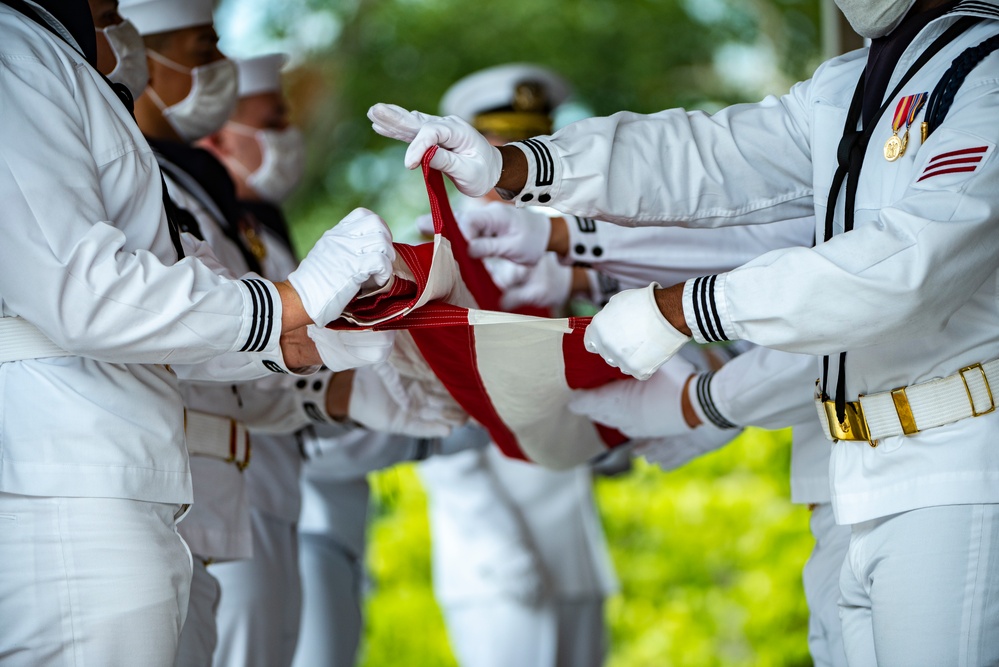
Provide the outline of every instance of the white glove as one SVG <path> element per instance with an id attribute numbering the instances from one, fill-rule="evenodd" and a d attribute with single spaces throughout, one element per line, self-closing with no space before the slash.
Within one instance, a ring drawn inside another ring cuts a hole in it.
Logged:
<path id="1" fill-rule="evenodd" d="M 392 350 L 395 339 L 395 331 L 336 331 L 313 325 L 307 327 L 308 336 L 314 343 L 325 366 L 335 372 L 383 362 L 387 360 Z"/>
<path id="2" fill-rule="evenodd" d="M 487 259 L 486 266 L 495 283 L 503 292 L 500 305 L 507 312 L 523 306 L 534 306 L 546 308 L 560 307 L 568 301 L 572 285 L 573 268 L 560 264 L 554 253 L 546 253 L 536 265 L 528 267 L 507 260 L 495 258 Z"/>
<path id="3" fill-rule="evenodd" d="M 381 218 L 367 209 L 357 208 L 322 236 L 296 270 L 287 277 L 298 294 L 306 311 L 316 324 L 323 326 L 337 319 L 351 299 L 357 294 L 362 284 L 372 279 L 378 284 L 384 284 L 392 276 L 392 262 L 395 257 L 390 230 Z"/>
<path id="4" fill-rule="evenodd" d="M 525 208 L 520 208 L 499 202 L 492 203 L 467 211 L 461 216 L 462 230 L 468 239 L 469 254 L 473 257 L 501 257 L 521 264 L 530 265 L 536 264 L 546 254 L 551 233 L 551 221 L 547 216 Z"/>
<path id="5" fill-rule="evenodd" d="M 646 288 L 626 290 L 614 295 L 603 309 L 595 315 L 584 336 L 584 343 L 587 350 L 602 356 L 607 363 L 640 380 L 647 380 L 663 364 L 675 355 L 691 338 L 674 328 L 661 313 L 655 299 L 654 289 L 661 287 L 658 283 L 652 283 Z"/>
<path id="6" fill-rule="evenodd" d="M 693 431 L 683 418 L 681 401 L 684 386 L 690 376 L 697 371 L 691 364 L 678 356 L 662 366 L 650 379 L 643 382 L 631 380 L 621 380 L 595 389 L 575 391 L 568 405 L 570 411 L 587 417 L 594 421 L 616 429 L 633 439 L 646 438 L 658 438 L 686 434 Z"/>
<path id="7" fill-rule="evenodd" d="M 391 365 L 383 363 L 359 368 L 354 374 L 347 416 L 371 430 L 423 438 L 442 437 L 447 436 L 453 428 L 465 422 L 467 417 L 448 396 L 444 396 L 425 384 L 409 378 L 403 378 Z"/>
<path id="8" fill-rule="evenodd" d="M 428 213 L 418 216 L 415 220 L 415 225 L 419 234 L 426 236 L 434 236 L 435 234 L 434 223 L 432 215 Z"/>
<path id="9" fill-rule="evenodd" d="M 456 116 L 439 117 L 406 110 L 395 105 L 380 103 L 370 107 L 367 115 L 377 133 L 390 138 L 411 142 L 405 156 L 406 168 L 413 169 L 419 166 L 426 151 L 433 146 L 440 146 L 429 165 L 447 174 L 463 194 L 473 197 L 480 197 L 494 188 L 499 179 L 502 169 L 502 158 L 498 149 L 490 144 L 480 133 L 464 120 Z"/>

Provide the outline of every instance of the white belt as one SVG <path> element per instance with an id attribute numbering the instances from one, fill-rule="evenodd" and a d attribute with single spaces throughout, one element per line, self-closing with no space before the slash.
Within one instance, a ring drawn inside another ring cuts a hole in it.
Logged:
<path id="1" fill-rule="evenodd" d="M 249 464 L 251 453 L 250 437 L 245 425 L 235 420 L 192 410 L 184 409 L 184 424 L 188 450 L 191 455 L 211 457 L 234 464 L 241 470 L 245 469 Z"/>
<path id="2" fill-rule="evenodd" d="M 882 438 L 903 435 L 909 435 L 947 424 L 993 412 L 996 407 L 992 384 L 999 390 L 999 359 L 982 364 L 975 364 L 947 377 L 875 394 L 860 396 L 858 402 L 847 403 L 846 418 L 841 424 L 836 416 L 835 401 L 816 400 L 819 416 L 827 438 L 834 440 L 867 441 L 874 448 Z"/>
<path id="3" fill-rule="evenodd" d="M 40 358 L 74 356 L 73 354 L 59 347 L 36 327 L 22 318 L 18 317 L 0 317 L 0 363 Z"/>

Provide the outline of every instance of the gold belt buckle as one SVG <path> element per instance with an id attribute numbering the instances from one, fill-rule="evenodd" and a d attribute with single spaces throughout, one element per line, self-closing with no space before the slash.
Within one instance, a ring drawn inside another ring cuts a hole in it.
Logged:
<path id="1" fill-rule="evenodd" d="M 840 422 L 837 416 L 835 401 L 824 401 L 823 404 L 831 435 L 835 440 L 856 441 L 867 441 L 871 447 L 877 447 L 879 443 L 871 438 L 861 402 L 846 402 L 845 421 Z"/>
<path id="2" fill-rule="evenodd" d="M 973 417 L 978 417 L 995 411 L 996 405 L 987 376 L 981 363 L 977 363 L 960 369 L 959 373 L 963 382 L 971 408 Z M 970 371 L 976 371 L 980 373 L 989 397 L 990 403 L 989 409 L 979 412 L 976 411 L 975 404 L 965 373 Z"/>

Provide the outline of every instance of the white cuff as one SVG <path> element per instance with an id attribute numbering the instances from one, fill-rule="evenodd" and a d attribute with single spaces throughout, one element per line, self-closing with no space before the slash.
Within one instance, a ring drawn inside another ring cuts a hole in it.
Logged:
<path id="1" fill-rule="evenodd" d="M 549 137 L 537 137 L 510 144 L 523 152 L 527 160 L 528 172 L 525 188 L 512 197 L 518 207 L 539 205 L 544 206 L 550 205 L 554 200 L 560 186 L 562 170 L 561 164 L 551 143 Z"/>
<path id="2" fill-rule="evenodd" d="M 600 227 L 594 219 L 565 215 L 564 219 L 567 226 L 569 238 L 569 245 L 568 252 L 564 258 L 560 258 L 563 263 L 570 264 L 590 264 L 601 261 L 605 252 L 599 231 Z"/>
<path id="3" fill-rule="evenodd" d="M 686 322 L 693 334 L 693 339 L 702 344 L 722 341 L 737 340 L 736 336 L 732 334 L 734 328 L 729 318 L 724 297 L 724 290 L 727 274 L 716 274 L 688 280 L 685 284 L 683 294 L 683 309 Z"/>
<path id="4" fill-rule="evenodd" d="M 699 373 L 688 385 L 688 397 L 694 410 L 702 424 L 709 424 L 718 429 L 727 430 L 735 429 L 740 427 L 724 417 L 718 408 L 711 391 L 711 384 L 716 372 Z"/>

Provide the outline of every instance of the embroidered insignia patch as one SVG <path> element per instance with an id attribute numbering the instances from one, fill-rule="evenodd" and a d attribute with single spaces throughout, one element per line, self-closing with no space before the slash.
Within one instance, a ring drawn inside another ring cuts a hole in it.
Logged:
<path id="1" fill-rule="evenodd" d="M 988 151 L 988 146 L 979 146 L 940 154 L 932 158 L 924 169 L 917 181 L 921 182 L 930 178 L 947 174 L 976 172 Z"/>

